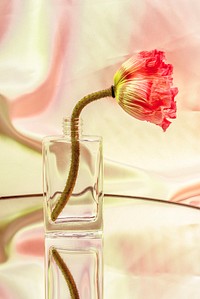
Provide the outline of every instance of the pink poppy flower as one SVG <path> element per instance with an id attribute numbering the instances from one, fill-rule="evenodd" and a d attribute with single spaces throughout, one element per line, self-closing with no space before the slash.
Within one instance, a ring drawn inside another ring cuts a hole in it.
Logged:
<path id="1" fill-rule="evenodd" d="M 128 113 L 132 116 L 140 120 L 148 121 L 157 125 L 161 126 L 165 132 L 171 122 L 168 120 L 176 118 L 176 103 L 174 99 L 178 92 L 178 88 L 172 87 L 173 83 L 172 72 L 173 72 L 173 68 L 171 64 L 166 64 L 164 52 L 156 50 L 151 51 L 144 51 L 139 53 L 135 58 L 131 58 L 124 63 L 116 73 L 114 77 L 114 90 L 115 96 L 120 106 Z"/>

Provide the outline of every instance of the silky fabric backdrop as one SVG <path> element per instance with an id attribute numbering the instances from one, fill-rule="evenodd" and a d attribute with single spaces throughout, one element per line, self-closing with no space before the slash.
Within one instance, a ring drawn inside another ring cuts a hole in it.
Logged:
<path id="1" fill-rule="evenodd" d="M 110 87 L 113 83 L 114 74 L 125 60 L 139 51 L 157 49 L 165 51 L 167 62 L 174 65 L 174 85 L 180 89 L 177 98 L 177 117 L 165 133 L 159 127 L 149 123 L 136 120 L 122 110 L 113 98 L 102 99 L 87 106 L 81 114 L 84 125 L 83 130 L 85 134 L 101 135 L 103 139 L 104 159 L 104 192 L 108 194 L 146 197 L 186 204 L 200 208 L 200 103 L 199 98 L 200 90 L 200 75 L 199 71 L 200 61 L 200 0 L 20 0 L 0 0 L 0 7 L 0 177 L 0 198 L 23 194 L 42 194 L 42 168 L 41 141 L 44 136 L 62 134 L 62 118 L 70 115 L 76 102 L 89 93 Z M 0 284 L 0 299 L 14 298 L 4 291 L 2 283 L 2 290 Z M 0 218 L 5 217 L 5 212 L 2 199 L 0 203 Z M 16 214 L 19 207 L 12 202 L 12 206 Z M 42 290 L 40 288 L 38 297 L 31 298 L 41 298 Z M 5 207 L 11 210 L 11 204 Z M 38 281 L 43 278 L 36 275 Z M 35 276 L 34 267 L 31 273 Z M 33 231 L 33 239 L 37 232 Z M 19 237 L 24 238 L 23 233 Z"/>
<path id="2" fill-rule="evenodd" d="M 105 192 L 109 193 L 148 196 L 175 201 L 187 201 L 190 197 L 190 204 L 198 205 L 199 199 L 200 164 L 199 111 L 200 107 L 199 96 L 199 64 L 200 60 L 199 49 L 199 18 L 200 6 L 199 1 L 153 1 L 112 0 L 114 1 L 86 0 L 69 1 L 65 0 L 25 0 L 2 0 L 0 6 L 1 21 L 0 28 L 0 65 L 1 149 L 0 172 L 1 195 L 37 193 L 42 191 L 41 150 L 41 140 L 43 136 L 62 133 L 62 118 L 70 115 L 75 103 L 86 94 L 112 86 L 114 74 L 124 60 L 142 50 L 160 49 L 166 52 L 167 60 L 174 65 L 174 84 L 180 89 L 177 98 L 178 111 L 177 118 L 165 134 L 159 127 L 135 119 L 123 112 L 114 99 L 108 98 L 88 105 L 82 112 L 85 133 L 101 135 L 104 141 L 105 173 Z"/>

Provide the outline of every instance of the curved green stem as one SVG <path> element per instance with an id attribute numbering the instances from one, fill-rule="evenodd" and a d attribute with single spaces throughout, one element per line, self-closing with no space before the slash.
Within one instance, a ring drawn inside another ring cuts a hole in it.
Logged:
<path id="1" fill-rule="evenodd" d="M 79 165 L 80 147 L 78 139 L 79 139 L 79 135 L 77 131 L 76 130 L 76 124 L 75 120 L 79 117 L 82 110 L 86 105 L 94 101 L 105 97 L 112 96 L 113 96 L 113 89 L 111 86 L 110 88 L 90 94 L 82 98 L 76 105 L 72 113 L 71 120 L 71 140 L 72 144 L 71 149 L 71 163 L 68 178 L 64 189 L 52 212 L 51 217 L 52 221 L 55 221 L 67 203 L 73 191 L 76 181 L 78 173 Z"/>
<path id="2" fill-rule="evenodd" d="M 55 248 L 52 248 L 52 255 L 55 261 L 62 273 L 68 286 L 71 298 L 72 299 L 80 299 L 80 298 L 76 284 L 72 275 L 69 269 L 58 252 Z"/>

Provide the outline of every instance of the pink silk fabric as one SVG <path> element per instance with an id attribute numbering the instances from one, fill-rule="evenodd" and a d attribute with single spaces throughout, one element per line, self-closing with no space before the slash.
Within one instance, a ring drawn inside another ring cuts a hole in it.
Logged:
<path id="1" fill-rule="evenodd" d="M 85 134 L 103 136 L 104 161 L 105 165 L 104 190 L 106 194 L 140 196 L 181 203 L 191 206 L 200 207 L 200 105 L 199 97 L 200 81 L 199 67 L 200 63 L 200 0 L 175 0 L 49 0 L 0 0 L 0 182 L 0 197 L 18 194 L 33 194 L 42 192 L 42 167 L 41 144 L 43 136 L 62 134 L 62 118 L 70 115 L 75 103 L 85 95 L 112 86 L 114 73 L 125 60 L 139 51 L 146 50 L 159 49 L 166 52 L 167 61 L 174 66 L 174 85 L 180 89 L 177 98 L 177 117 L 165 133 L 157 126 L 134 119 L 123 111 L 113 98 L 103 99 L 86 107 L 82 113 Z M 147 273 L 152 254 L 157 263 L 156 272 L 162 266 L 157 259 L 158 255 L 162 255 L 167 241 L 164 237 L 156 248 L 156 235 L 154 230 L 153 234 L 155 243 L 146 256 L 145 250 L 140 253 L 138 245 L 133 245 L 135 236 L 128 242 L 128 227 L 124 228 L 123 233 L 118 230 L 117 221 L 120 212 L 124 213 L 130 209 L 126 206 L 118 210 L 116 203 L 114 215 L 108 208 L 107 212 L 113 217 L 113 231 L 107 235 L 106 258 L 110 258 L 117 267 L 113 267 L 112 262 L 107 260 L 107 286 L 107 298 L 127 298 L 178 299 L 199 298 L 199 293 L 185 293 L 182 279 L 178 285 L 168 277 L 168 284 L 163 287 L 164 279 L 154 281 L 141 275 L 141 286 L 145 285 L 142 292 L 137 291 L 137 284 L 134 284 L 135 294 L 129 291 L 133 282 L 128 277 L 135 265 L 140 265 L 137 269 L 141 273 L 142 269 Z M 34 229 L 29 238 L 19 230 L 21 240 L 17 238 L 16 232 L 5 242 L 13 242 L 14 249 L 13 264 L 5 263 L 3 258 L 0 267 L 0 299 L 28 299 L 25 291 L 9 279 L 9 273 L 28 272 L 38 283 L 38 293 L 34 295 L 29 294 L 29 299 L 42 298 L 42 231 Z M 170 237 L 173 230 L 173 224 L 164 232 L 170 242 L 174 242 L 173 261 L 181 254 L 185 254 L 184 248 L 181 252 L 174 238 Z M 12 202 L 6 208 L 10 211 L 9 222 L 12 217 L 12 209 L 19 209 L 19 214 L 24 208 L 24 202 L 19 206 Z M 142 230 L 141 238 L 142 248 L 148 247 L 148 233 Z M 193 264 L 195 276 L 190 282 L 196 291 L 196 283 L 199 279 L 199 271 Z M 17 259 L 21 249 L 23 254 L 27 251 L 27 260 L 30 267 L 23 268 L 25 260 Z M 31 260 L 30 244 L 36 244 L 35 251 L 40 258 Z M 0 219 L 9 219 L 4 214 L 4 202 L 0 200 Z M 194 226 L 190 222 L 186 229 L 189 243 Z M 149 295 L 153 283 L 160 288 L 153 298 Z M 110 246 L 109 235 L 117 236 L 114 247 Z M 136 256 L 129 269 L 128 262 L 136 250 Z M 172 265 L 165 265 L 165 272 L 169 275 Z M 195 252 L 194 256 L 197 264 L 200 264 L 199 255 Z M 179 226 L 177 221 L 175 230 L 179 235 Z M 183 264 L 184 271 L 187 275 L 187 265 Z M 117 282 L 122 293 L 117 293 L 117 287 Z M 118 272 L 121 266 L 127 272 Z M 170 250 L 166 259 L 170 262 Z M 1 240 L 4 247 L 8 244 Z M 169 293 L 163 293 L 167 288 Z M 132 208 L 133 220 L 135 215 Z"/>
<path id="2" fill-rule="evenodd" d="M 186 203 L 199 206 L 200 156 L 199 105 L 199 68 L 200 58 L 198 54 L 199 48 L 198 28 L 200 4 L 195 0 L 192 6 L 188 1 L 139 1 L 93 1 L 87 0 L 67 1 L 35 1 L 27 0 L 25 5 L 19 0 L 1 1 L 0 11 L 1 15 L 0 34 L 0 68 L 1 88 L 0 95 L 1 171 L 0 175 L 1 195 L 6 195 L 42 192 L 41 165 L 41 141 L 44 135 L 62 134 L 62 117 L 69 116 L 76 102 L 85 95 L 112 85 L 114 74 L 123 61 L 140 50 L 162 49 L 166 52 L 167 60 L 174 65 L 174 85 L 180 89 L 177 98 L 178 116 L 166 133 L 151 124 L 134 119 L 124 113 L 113 98 L 103 99 L 86 107 L 82 114 L 85 133 L 101 135 L 104 141 L 105 175 L 105 192 L 108 193 L 146 196 Z"/>

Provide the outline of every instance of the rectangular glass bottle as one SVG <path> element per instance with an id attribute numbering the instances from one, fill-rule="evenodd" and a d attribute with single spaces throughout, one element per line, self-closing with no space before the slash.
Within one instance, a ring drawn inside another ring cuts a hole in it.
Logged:
<path id="1" fill-rule="evenodd" d="M 55 136 L 45 137 L 43 141 L 44 214 L 45 234 L 45 299 L 103 299 L 103 270 L 102 254 L 103 206 L 103 171 L 102 148 L 102 138 L 95 136 L 87 136 L 82 134 L 79 120 L 75 120 L 75 126 L 72 127 L 69 119 L 65 119 L 63 123 L 63 135 L 59 136 Z"/>
<path id="2" fill-rule="evenodd" d="M 74 238 L 62 237 L 54 239 L 47 237 L 45 239 L 45 247 L 46 281 L 46 299 L 103 299 L 103 285 L 102 240 L 101 238 Z M 56 249 L 58 254 L 67 268 L 66 275 L 63 275 L 62 271 L 53 254 Z M 68 276 L 73 277 L 72 287 L 70 287 Z M 75 291 L 73 291 L 73 284 L 75 287 Z"/>
<path id="3" fill-rule="evenodd" d="M 45 137 L 43 141 L 44 185 L 44 212 L 45 228 L 46 232 L 64 234 L 83 232 L 91 233 L 99 231 L 101 232 L 102 228 L 103 180 L 102 142 L 101 137 L 95 136 L 88 136 L 82 135 L 79 122 L 76 129 L 78 134 L 73 142 L 70 132 L 70 121 L 65 119 L 64 122 L 64 134 L 61 136 L 57 136 Z M 68 178 L 71 177 L 70 170 L 72 163 L 73 143 L 78 143 L 78 147 L 79 154 L 75 156 L 74 161 L 78 160 L 78 169 L 73 190 L 65 206 L 55 220 L 52 220 L 52 213 L 63 192 L 67 183 Z"/>

